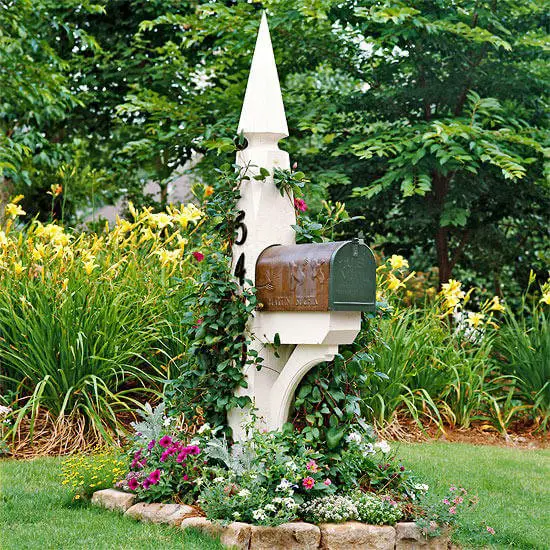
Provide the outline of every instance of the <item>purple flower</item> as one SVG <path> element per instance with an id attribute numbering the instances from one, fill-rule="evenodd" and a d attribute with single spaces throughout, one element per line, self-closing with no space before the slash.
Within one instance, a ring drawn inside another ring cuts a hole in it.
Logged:
<path id="1" fill-rule="evenodd" d="M 151 484 L 149 480 L 147 479 L 145 479 L 142 483 L 142 488 L 146 490 L 150 487 Z"/>
<path id="2" fill-rule="evenodd" d="M 155 445 L 156 443 L 155 439 L 154 439 L 150 441 L 147 448 L 148 448 L 149 451 L 151 451 Z"/>
<path id="3" fill-rule="evenodd" d="M 166 435 L 159 440 L 159 445 L 164 448 L 168 448 L 171 444 L 172 446 L 172 439 L 170 436 Z"/>
<path id="4" fill-rule="evenodd" d="M 134 453 L 134 458 L 135 460 L 139 460 L 140 457 L 141 459 L 141 456 L 142 450 L 140 449 Z"/>
<path id="5" fill-rule="evenodd" d="M 135 477 L 131 477 L 128 481 L 128 488 L 133 491 L 134 491 L 138 488 L 139 484 L 137 478 Z"/>
<path id="6" fill-rule="evenodd" d="M 147 479 L 152 485 L 156 485 L 159 481 L 161 473 L 161 469 L 157 469 L 150 473 Z"/>
<path id="7" fill-rule="evenodd" d="M 176 459 L 177 464 L 178 463 L 182 463 L 186 458 L 188 453 L 187 453 L 184 448 L 178 455 Z"/>
<path id="8" fill-rule="evenodd" d="M 186 473 L 183 477 L 184 482 L 185 481 L 188 481 L 189 479 L 188 475 Z"/>
<path id="9" fill-rule="evenodd" d="M 191 445 L 186 448 L 188 452 L 188 454 L 195 455 L 197 455 L 201 453 L 200 448 L 196 445 Z"/>
<path id="10" fill-rule="evenodd" d="M 170 455 L 170 450 L 166 450 L 161 454 L 160 461 L 161 462 L 165 462 L 166 460 Z"/>

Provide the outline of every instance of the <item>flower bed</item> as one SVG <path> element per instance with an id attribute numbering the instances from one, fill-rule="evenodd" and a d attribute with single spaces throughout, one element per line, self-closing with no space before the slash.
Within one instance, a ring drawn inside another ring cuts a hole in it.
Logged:
<path id="1" fill-rule="evenodd" d="M 450 543 L 446 533 L 438 537 L 426 538 L 414 522 L 399 522 L 394 526 L 371 525 L 358 522 L 330 523 L 315 524 L 297 521 L 285 523 L 277 526 L 259 526 L 241 522 L 233 522 L 225 525 L 211 521 L 200 515 L 200 511 L 193 506 L 174 504 L 144 503 L 134 504 L 136 496 L 120 491 L 108 489 L 95 492 L 92 501 L 96 505 L 119 511 L 136 520 L 167 524 L 184 529 L 191 528 L 197 529 L 220 539 L 222 543 L 228 546 L 244 550 L 335 550 L 350 549 L 402 550 L 421 547 L 436 549 L 448 548 Z"/>
<path id="2" fill-rule="evenodd" d="M 424 545 L 445 534 L 456 521 L 460 511 L 471 502 L 465 489 L 452 486 L 445 498 L 429 498 L 429 489 L 398 458 L 387 442 L 377 440 L 370 427 L 361 421 L 343 430 L 339 441 L 320 442 L 290 428 L 275 432 L 259 431 L 250 426 L 246 442 L 231 444 L 217 430 L 205 425 L 194 436 L 170 427 L 171 420 L 158 408 L 136 425 L 135 445 L 128 453 L 128 474 L 115 485 L 124 492 L 111 490 L 95 492 L 93 501 L 109 508 L 118 509 L 137 519 L 194 527 L 222 536 L 225 541 L 245 540 L 240 547 L 267 548 L 406 548 L 398 540 L 411 538 Z M 294 547 L 304 536 L 309 542 Z M 266 543 L 270 537 L 283 543 Z"/>

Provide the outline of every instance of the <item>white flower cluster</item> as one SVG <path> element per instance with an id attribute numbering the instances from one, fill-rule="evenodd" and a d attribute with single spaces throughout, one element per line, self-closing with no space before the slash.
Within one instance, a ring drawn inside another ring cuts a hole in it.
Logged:
<path id="1" fill-rule="evenodd" d="M 274 497 L 271 503 L 266 504 L 261 508 L 257 509 L 252 512 L 252 517 L 258 522 L 265 522 L 274 518 L 291 518 L 295 513 L 298 507 L 298 505 L 292 497 L 284 497 L 286 498 Z"/>
<path id="2" fill-rule="evenodd" d="M 360 433 L 356 432 L 352 432 L 345 438 L 348 443 L 356 445 L 364 454 L 373 454 L 376 452 L 373 444 L 369 442 L 365 442 L 363 437 Z M 380 442 L 387 444 L 386 442 Z"/>
<path id="3" fill-rule="evenodd" d="M 390 445 L 384 440 L 375 443 L 374 447 L 380 449 L 381 452 L 385 454 L 389 453 L 391 449 Z"/>
<path id="4" fill-rule="evenodd" d="M 352 498 L 358 510 L 358 519 L 363 522 L 375 525 L 394 525 L 402 516 L 402 512 L 396 502 L 387 497 L 381 497 L 372 493 L 359 493 Z"/>
<path id="5" fill-rule="evenodd" d="M 350 520 L 357 520 L 359 515 L 357 507 L 352 498 L 347 496 L 329 496 L 317 498 L 305 503 L 300 508 L 300 516 L 305 520 L 314 523 L 337 522 L 344 522 Z"/>

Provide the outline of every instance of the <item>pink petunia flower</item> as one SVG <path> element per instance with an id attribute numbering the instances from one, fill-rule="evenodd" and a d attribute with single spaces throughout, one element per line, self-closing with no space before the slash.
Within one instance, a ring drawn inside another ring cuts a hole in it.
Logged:
<path id="1" fill-rule="evenodd" d="M 457 490 L 457 489 L 453 484 L 451 487 L 450 485 L 449 491 L 453 492 Z"/>
<path id="2" fill-rule="evenodd" d="M 159 481 L 161 473 L 161 469 L 157 469 L 150 473 L 147 479 L 152 485 L 156 485 Z"/>
<path id="3" fill-rule="evenodd" d="M 169 448 L 162 453 L 160 458 L 160 462 L 165 462 L 170 455 L 171 454 Z"/>
<path id="4" fill-rule="evenodd" d="M 196 251 L 192 253 L 193 256 L 198 262 L 202 262 L 203 261 L 205 257 L 203 253 Z"/>
<path id="5" fill-rule="evenodd" d="M 185 481 L 188 481 L 189 479 L 189 477 L 186 473 L 183 477 L 184 482 Z"/>
<path id="6" fill-rule="evenodd" d="M 172 444 L 172 439 L 170 436 L 166 435 L 159 440 L 159 445 L 164 448 L 167 448 L 171 446 Z"/>
<path id="7" fill-rule="evenodd" d="M 453 503 L 456 504 L 461 504 L 463 501 L 463 497 L 455 497 L 457 498 L 453 499 Z"/>
<path id="8" fill-rule="evenodd" d="M 156 442 L 154 439 L 150 441 L 147 448 L 150 452 L 154 447 L 156 443 Z"/>
<path id="9" fill-rule="evenodd" d="M 323 483 L 325 484 L 323 485 L 329 486 L 333 483 L 332 482 L 328 477 Z"/>
<path id="10" fill-rule="evenodd" d="M 305 488 L 306 490 L 310 490 L 314 487 L 315 483 L 315 481 L 312 477 L 308 476 L 309 477 L 304 478 L 302 482 L 302 484 Z"/>
<path id="11" fill-rule="evenodd" d="M 197 455 L 201 453 L 200 448 L 196 445 L 191 445 L 187 447 L 186 447 L 188 454 L 195 455 Z"/>
<path id="12" fill-rule="evenodd" d="M 447 499 L 446 498 L 442 500 L 442 503 L 448 505 L 449 505 L 452 503 Z"/>
<path id="13" fill-rule="evenodd" d="M 176 458 L 176 462 L 178 463 L 182 463 L 187 458 L 188 454 L 185 449 L 181 451 Z"/>
<path id="14" fill-rule="evenodd" d="M 315 460 L 311 460 L 306 464 L 306 468 L 314 473 L 318 472 L 319 471 L 319 467 L 316 462 Z"/>
<path id="15" fill-rule="evenodd" d="M 150 487 L 151 484 L 149 480 L 147 479 L 145 479 L 142 483 L 142 488 L 146 490 Z"/>
<path id="16" fill-rule="evenodd" d="M 128 481 L 128 488 L 133 491 L 137 489 L 139 485 L 138 481 L 136 477 L 131 477 Z"/>
<path id="17" fill-rule="evenodd" d="M 294 204 L 295 208 L 299 211 L 304 212 L 308 209 L 306 202 L 303 199 L 297 198 L 294 199 Z"/>
<path id="18" fill-rule="evenodd" d="M 452 506 L 454 507 L 449 508 L 449 513 L 454 515 L 455 513 L 456 515 L 456 507 Z"/>

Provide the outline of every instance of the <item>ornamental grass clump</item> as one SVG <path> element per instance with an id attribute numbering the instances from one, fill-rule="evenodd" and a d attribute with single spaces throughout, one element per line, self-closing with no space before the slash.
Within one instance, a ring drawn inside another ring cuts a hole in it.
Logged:
<path id="1" fill-rule="evenodd" d="M 10 395 L 12 444 L 17 453 L 66 452 L 117 440 L 124 429 L 121 418 L 133 418 L 133 412 L 140 404 L 160 394 L 163 380 L 174 371 L 173 358 L 184 351 L 187 345 L 180 331 L 182 296 L 190 293 L 197 262 L 185 247 L 204 214 L 192 205 L 170 208 L 166 212 L 154 213 L 149 209 L 137 211 L 130 205 L 132 220 L 118 220 L 114 226 L 99 233 L 75 233 L 54 222 L 44 224 L 35 220 L 25 227 L 17 225 L 21 213 L 15 200 L 6 207 L 4 223 L 0 227 L 0 393 Z"/>

